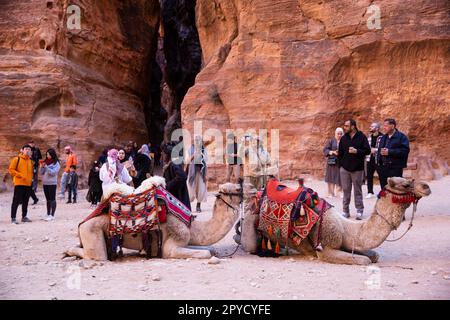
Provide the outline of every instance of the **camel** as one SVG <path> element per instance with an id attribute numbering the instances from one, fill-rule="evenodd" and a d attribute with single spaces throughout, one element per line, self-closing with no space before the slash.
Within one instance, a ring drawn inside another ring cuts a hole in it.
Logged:
<path id="1" fill-rule="evenodd" d="M 239 206 L 242 201 L 241 186 L 238 184 L 227 183 L 219 186 L 219 190 L 214 205 L 212 218 L 207 221 L 192 221 L 190 228 L 173 215 L 167 213 L 167 222 L 162 224 L 161 228 L 163 240 L 162 245 L 162 258 L 174 258 L 179 259 L 192 258 L 207 259 L 212 257 L 209 246 L 221 240 L 231 229 L 239 217 Z M 76 256 L 88 260 L 92 260 L 103 261 L 107 260 L 107 251 L 105 237 L 108 233 L 109 219 L 108 214 L 102 214 L 83 223 L 79 228 L 79 235 L 81 246 L 71 248 L 65 252 L 65 256 Z M 125 234 L 122 247 L 139 251 L 143 250 L 142 241 L 142 235 L 137 235 Z M 141 184 L 145 186 L 150 179 L 147 179 Z M 128 187 L 122 186 L 122 190 Z"/>
<path id="2" fill-rule="evenodd" d="M 346 218 L 334 208 L 330 208 L 324 216 L 322 225 L 321 236 L 322 251 L 314 251 L 310 242 L 305 238 L 298 247 L 289 241 L 289 246 L 302 254 L 312 254 L 323 261 L 338 264 L 346 264 L 367 265 L 378 262 L 379 257 L 378 253 L 372 250 L 382 244 L 393 230 L 401 224 L 406 210 L 412 203 L 393 203 L 391 193 L 387 192 L 386 196 L 378 199 L 369 219 L 365 221 L 354 221 Z M 242 236 L 237 238 L 237 242 L 241 242 L 244 251 L 254 253 L 257 248 L 257 231 L 254 224 L 259 215 L 252 213 L 256 189 L 246 192 L 251 197 L 244 200 L 245 213 L 242 223 Z M 387 190 L 399 194 L 404 194 L 411 192 L 418 198 L 430 195 L 431 191 L 428 185 L 423 182 L 416 182 L 399 177 L 388 178 Z M 318 223 L 316 223 L 309 236 L 312 240 L 317 239 Z M 279 245 L 286 246 L 286 240 Z"/>

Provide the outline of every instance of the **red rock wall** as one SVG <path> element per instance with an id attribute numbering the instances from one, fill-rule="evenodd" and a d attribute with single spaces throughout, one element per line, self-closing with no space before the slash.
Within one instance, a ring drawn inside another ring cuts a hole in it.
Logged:
<path id="1" fill-rule="evenodd" d="M 355 118 L 363 131 L 367 132 L 371 122 L 394 116 L 397 120 L 399 129 L 410 137 L 412 149 L 409 162 L 416 162 L 419 168 L 413 174 L 431 180 L 449 172 L 446 162 L 450 160 L 450 149 L 442 146 L 442 141 L 450 141 L 450 91 L 448 85 L 450 78 L 450 29 L 449 18 L 450 2 L 443 0 L 404 1 L 290 0 L 277 1 L 267 0 L 250 1 L 244 0 L 197 0 L 197 25 L 203 52 L 204 66 L 184 100 L 182 107 L 183 127 L 192 128 L 193 120 L 203 120 L 203 128 L 215 127 L 224 130 L 228 128 L 280 128 L 280 166 L 282 178 L 295 178 L 307 173 L 322 175 L 325 164 L 321 151 L 327 138 L 333 136 L 335 128 L 351 117 Z M 381 8 L 381 30 L 368 30 L 367 22 L 370 15 L 366 11 L 371 3 L 376 3 Z M 211 166 L 210 177 L 212 183 L 224 181 L 224 166 Z"/>
<path id="2" fill-rule="evenodd" d="M 33 1 L 0 1 L 0 148 L 2 152 L 0 159 L 0 172 L 4 173 L 9 160 L 22 144 L 33 138 L 41 149 L 55 146 L 60 153 L 66 144 L 72 145 L 79 156 L 81 173 L 86 172 L 92 160 L 97 158 L 101 150 L 106 146 L 133 140 L 143 143 L 149 141 L 143 111 L 149 88 L 149 63 L 153 58 L 156 47 L 156 36 L 159 24 L 159 1 L 136 0 L 132 1 L 106 0 L 69 0 Z M 68 4 L 81 7 L 81 30 L 69 30 L 66 25 Z"/>

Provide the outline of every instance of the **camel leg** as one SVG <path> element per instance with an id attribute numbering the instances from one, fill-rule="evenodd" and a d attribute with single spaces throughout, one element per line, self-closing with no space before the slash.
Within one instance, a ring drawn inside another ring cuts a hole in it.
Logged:
<path id="1" fill-rule="evenodd" d="M 163 258 L 169 258 L 182 259 L 191 258 L 206 259 L 211 258 L 211 254 L 209 250 L 201 249 L 193 249 L 182 247 L 173 241 L 168 240 L 164 243 L 162 253 L 163 251 Z"/>
<path id="2" fill-rule="evenodd" d="M 354 265 L 352 264 L 361 265 L 367 265 L 371 264 L 371 260 L 366 256 L 356 254 L 352 255 L 352 254 L 347 252 L 335 249 L 329 248 L 324 248 L 324 250 L 320 252 L 317 252 L 319 259 L 326 262 L 338 264 L 347 264 Z"/>
<path id="3" fill-rule="evenodd" d="M 187 246 L 188 249 L 201 250 L 206 250 L 210 252 L 212 256 L 213 255 L 214 255 L 216 251 L 215 250 L 212 246 Z"/>
<path id="4" fill-rule="evenodd" d="M 99 219 L 94 218 L 82 224 L 79 229 L 79 234 L 81 242 L 83 245 L 83 258 L 88 260 L 107 261 L 107 251 L 105 238 L 103 230 Z"/>
<path id="5" fill-rule="evenodd" d="M 374 250 L 370 250 L 356 251 L 355 249 L 355 253 L 368 257 L 371 261 L 373 263 L 377 263 L 379 258 L 379 254 L 375 251 Z"/>
<path id="6" fill-rule="evenodd" d="M 73 256 L 78 257 L 82 259 L 84 259 L 84 253 L 83 248 L 79 247 L 73 247 L 64 252 L 65 257 L 66 256 Z"/>

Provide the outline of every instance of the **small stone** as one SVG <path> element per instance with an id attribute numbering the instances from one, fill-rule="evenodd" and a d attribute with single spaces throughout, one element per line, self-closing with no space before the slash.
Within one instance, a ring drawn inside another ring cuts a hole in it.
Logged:
<path id="1" fill-rule="evenodd" d="M 450 280 L 450 275 L 444 275 L 443 278 L 445 280 Z"/>
<path id="2" fill-rule="evenodd" d="M 257 283 L 253 282 L 252 282 L 249 284 L 253 287 L 256 287 L 257 285 Z"/>
<path id="3" fill-rule="evenodd" d="M 435 271 L 431 271 L 430 274 L 432 275 L 436 275 L 439 273 Z"/>
<path id="4" fill-rule="evenodd" d="M 152 274 L 151 280 L 154 281 L 160 281 L 161 279 L 161 278 L 158 274 L 154 274 L 153 276 Z"/>
<path id="5" fill-rule="evenodd" d="M 220 259 L 216 257 L 212 257 L 208 260 L 208 264 L 215 265 L 219 264 L 220 263 Z"/>
<path id="6" fill-rule="evenodd" d="M 291 258 L 289 258 L 288 261 L 290 263 L 294 263 L 295 261 L 295 259 Z"/>
<path id="7" fill-rule="evenodd" d="M 417 280 L 415 280 L 410 283 L 414 284 L 419 284 L 419 281 Z"/>
<path id="8" fill-rule="evenodd" d="M 390 287 L 394 287 L 397 285 L 395 283 L 388 281 L 386 284 L 386 286 Z"/>
<path id="9" fill-rule="evenodd" d="M 97 265 L 97 263 L 93 262 L 81 261 L 79 264 L 80 267 L 86 269 L 91 269 Z"/>
<path id="10" fill-rule="evenodd" d="M 26 238 L 24 242 L 26 243 L 30 243 L 32 240 L 32 238 Z"/>
<path id="11" fill-rule="evenodd" d="M 94 293 L 90 291 L 86 291 L 85 294 L 88 296 L 93 296 L 94 294 Z"/>
<path id="12" fill-rule="evenodd" d="M 56 297 L 52 297 L 51 300 L 58 300 L 58 298 Z"/>
<path id="13" fill-rule="evenodd" d="M 108 281 L 108 278 L 100 278 L 99 280 L 103 282 Z"/>
<path id="14" fill-rule="evenodd" d="M 49 282 L 48 285 L 51 286 L 55 286 L 57 283 L 53 281 L 51 282 Z"/>
<path id="15" fill-rule="evenodd" d="M 49 241 L 49 237 L 45 236 L 43 240 L 41 241 L 44 242 L 48 242 Z"/>
<path id="16" fill-rule="evenodd" d="M 33 261 L 28 261 L 28 260 L 24 262 L 23 265 L 37 265 L 37 262 Z"/>
<path id="17" fill-rule="evenodd" d="M 232 292 L 233 294 L 237 293 L 237 289 L 236 288 L 232 288 Z"/>
<path id="18" fill-rule="evenodd" d="M 147 291 L 149 288 L 147 286 L 143 285 L 139 285 L 138 289 L 141 291 Z"/>

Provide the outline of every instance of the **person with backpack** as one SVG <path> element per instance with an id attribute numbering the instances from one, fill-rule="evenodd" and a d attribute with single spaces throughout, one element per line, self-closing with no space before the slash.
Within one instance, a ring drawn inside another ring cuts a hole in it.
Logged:
<path id="1" fill-rule="evenodd" d="M 32 189 L 33 173 L 33 161 L 31 160 L 32 152 L 30 145 L 27 144 L 23 146 L 19 155 L 11 160 L 8 170 L 13 178 L 14 188 L 14 193 L 11 208 L 11 224 L 18 224 L 16 218 L 17 210 L 20 203 L 22 206 L 22 222 L 32 222 L 27 216 L 28 210 L 28 204 Z"/>
<path id="2" fill-rule="evenodd" d="M 55 214 L 57 203 L 56 199 L 57 183 L 58 174 L 61 167 L 60 162 L 54 149 L 51 148 L 46 151 L 46 158 L 40 162 L 40 172 L 42 176 L 42 180 L 44 192 L 46 200 L 47 208 L 47 217 L 43 220 L 47 221 L 51 221 L 55 219 Z"/>

